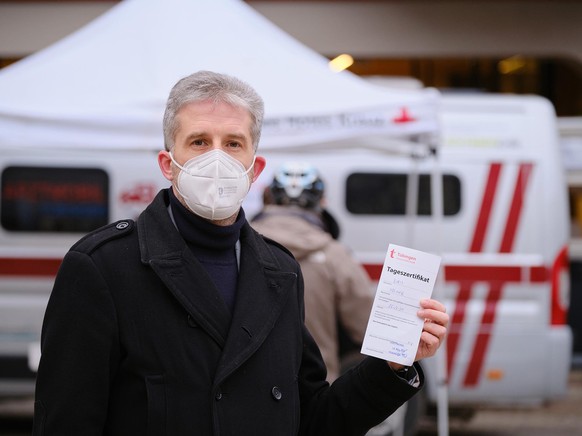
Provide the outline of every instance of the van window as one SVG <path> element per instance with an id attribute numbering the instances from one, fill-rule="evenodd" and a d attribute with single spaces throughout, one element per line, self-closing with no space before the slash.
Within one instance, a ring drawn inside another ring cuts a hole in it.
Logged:
<path id="1" fill-rule="evenodd" d="M 91 168 L 35 167 L 12 166 L 5 169 L 2 174 L 1 204 L 0 222 L 3 228 L 9 231 L 36 232 L 87 232 L 106 224 L 109 220 L 108 194 L 109 188 L 109 179 L 107 173 L 101 169 Z"/>
<path id="2" fill-rule="evenodd" d="M 366 173 L 354 173 L 348 176 L 346 183 L 346 209 L 353 214 L 390 215 L 404 215 L 406 211 L 406 197 L 408 178 L 408 174 Z M 459 177 L 448 174 L 443 174 L 443 211 L 445 216 L 451 216 L 459 213 L 461 206 L 461 189 Z M 431 215 L 432 211 L 431 200 L 431 178 L 429 174 L 420 174 L 417 210 L 417 215 Z"/>

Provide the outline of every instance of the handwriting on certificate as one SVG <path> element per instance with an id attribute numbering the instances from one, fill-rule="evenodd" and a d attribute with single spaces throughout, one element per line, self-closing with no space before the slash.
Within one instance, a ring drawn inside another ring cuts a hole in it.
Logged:
<path id="1" fill-rule="evenodd" d="M 361 351 L 361 353 L 408 366 L 413 364 L 421 336 L 424 320 L 418 317 L 417 313 L 420 308 L 420 300 L 431 297 L 441 261 L 439 256 L 405 247 L 390 244 L 386 256 L 376 293 Z"/>

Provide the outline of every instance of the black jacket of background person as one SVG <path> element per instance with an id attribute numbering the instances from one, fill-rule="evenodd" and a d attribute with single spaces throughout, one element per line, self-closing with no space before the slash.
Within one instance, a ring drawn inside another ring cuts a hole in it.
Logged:
<path id="1" fill-rule="evenodd" d="M 211 280 L 177 231 L 168 212 L 168 193 L 163 189 L 137 220 L 113 223 L 86 236 L 69 250 L 60 268 L 45 316 L 42 337 L 42 360 L 37 379 L 34 425 L 34 435 L 140 435 L 253 435 L 358 435 L 382 420 L 418 391 L 394 374 L 383 361 L 369 357 L 330 387 L 325 381 L 325 368 L 318 349 L 304 325 L 303 282 L 298 264 L 284 248 L 258 235 L 246 222 L 241 231 L 241 255 L 236 307 L 232 317 Z"/>

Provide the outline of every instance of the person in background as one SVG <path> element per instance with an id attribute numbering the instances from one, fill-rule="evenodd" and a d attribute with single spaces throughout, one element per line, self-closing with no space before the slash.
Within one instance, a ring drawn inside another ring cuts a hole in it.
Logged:
<path id="1" fill-rule="evenodd" d="M 298 263 L 285 248 L 259 235 L 248 223 L 241 205 L 252 184 L 267 164 L 257 153 L 264 110 L 263 101 L 251 86 L 231 76 L 202 70 L 180 80 L 170 91 L 163 120 L 165 147 L 158 154 L 159 167 L 170 186 L 161 190 L 136 221 L 121 220 L 90 233 L 74 244 L 63 259 L 46 309 L 41 340 L 42 355 L 38 369 L 33 427 L 33 435 L 70 435 L 177 436 L 194 435 L 247 436 L 274 435 L 362 435 L 419 391 L 424 379 L 418 362 L 409 368 L 373 357 L 367 358 L 329 386 L 321 353 L 304 324 L 303 278 Z M 433 356 L 446 336 L 448 318 L 443 304 L 434 300 L 422 300 L 418 316 L 425 321 L 416 360 Z"/>
<path id="2" fill-rule="evenodd" d="M 339 226 L 324 206 L 325 184 L 316 168 L 308 163 L 288 162 L 277 169 L 270 185 L 266 187 L 264 194 L 265 208 L 252 220 L 251 225 L 261 234 L 280 243 L 290 250 L 301 266 L 305 285 L 305 299 L 306 325 L 319 347 L 327 368 L 327 380 L 331 382 L 341 374 L 343 356 L 347 362 L 357 361 L 374 298 L 372 284 L 363 268 L 352 256 L 347 248 L 337 240 L 339 233 Z M 345 356 L 341 355 L 344 334 L 348 343 L 354 345 L 355 351 Z"/>

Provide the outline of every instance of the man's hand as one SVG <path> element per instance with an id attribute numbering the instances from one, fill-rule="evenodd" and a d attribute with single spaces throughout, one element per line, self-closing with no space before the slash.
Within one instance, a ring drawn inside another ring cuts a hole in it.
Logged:
<path id="1" fill-rule="evenodd" d="M 421 334 L 419 346 L 414 360 L 417 361 L 434 355 L 446 337 L 448 322 L 449 324 L 449 316 L 446 312 L 445 306 L 437 300 L 429 299 L 424 299 L 420 301 L 420 309 L 417 313 L 418 317 L 424 320 L 423 330 Z M 394 370 L 402 369 L 405 366 L 392 362 L 388 362 L 389 366 Z"/>
<path id="2" fill-rule="evenodd" d="M 420 301 L 421 308 L 417 313 L 420 318 L 424 319 L 424 324 L 415 360 L 416 361 L 433 356 L 444 340 L 446 336 L 449 320 L 449 316 L 446 312 L 445 306 L 437 300 L 429 299 L 424 299 Z"/>

